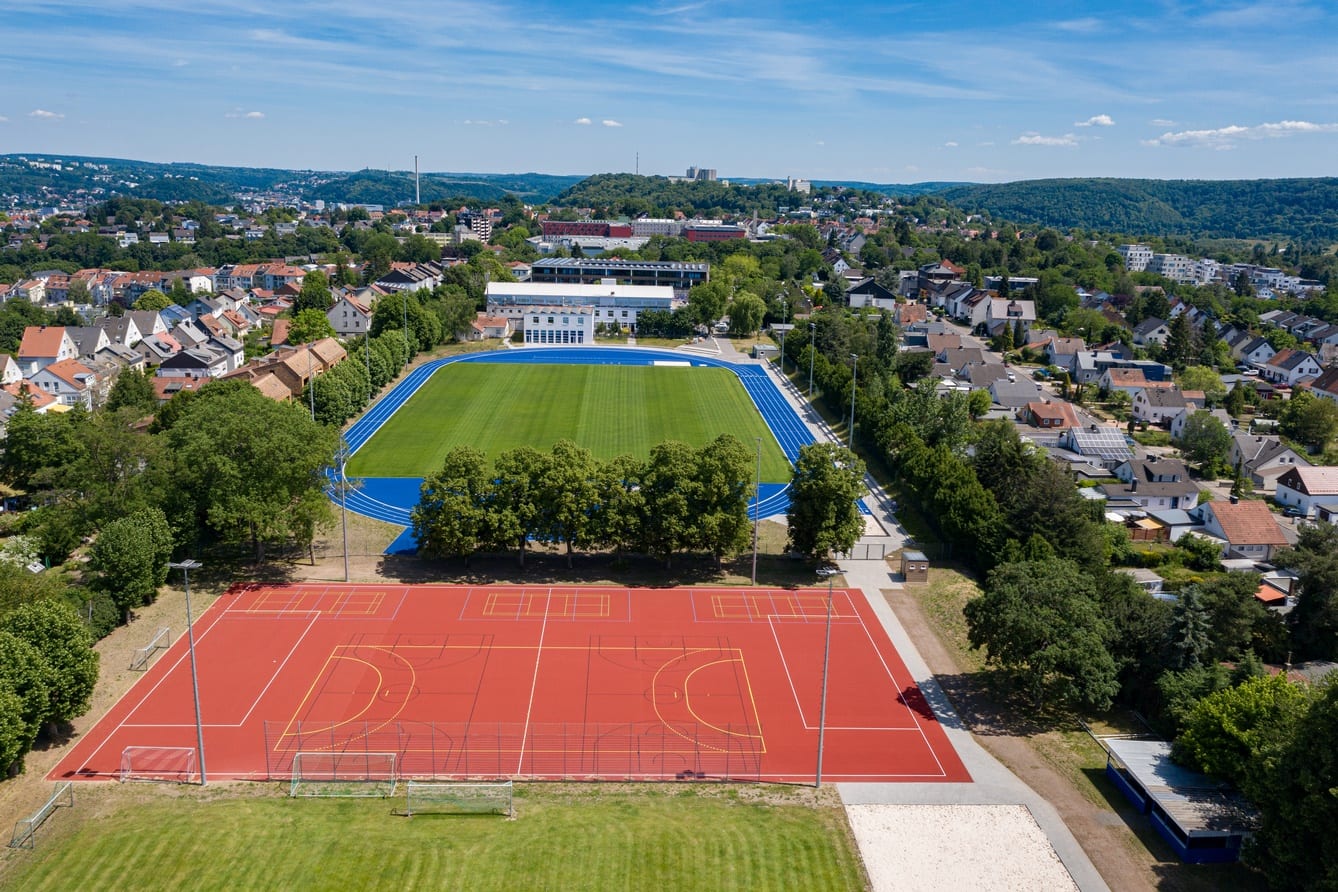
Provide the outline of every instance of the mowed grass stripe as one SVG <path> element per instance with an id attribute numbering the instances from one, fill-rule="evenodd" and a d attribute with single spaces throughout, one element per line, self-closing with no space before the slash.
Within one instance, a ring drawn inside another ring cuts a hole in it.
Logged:
<path id="1" fill-rule="evenodd" d="M 676 367 L 457 363 L 442 368 L 352 457 L 347 470 L 353 476 L 425 476 L 436 470 L 449 449 L 470 444 L 492 459 L 504 451 L 526 445 L 545 451 L 559 439 L 571 439 L 605 460 L 627 453 L 645 459 L 654 444 L 673 438 L 698 448 L 723 433 L 732 433 L 751 448 L 755 436 L 763 439 L 762 475 L 766 482 L 788 482 L 791 467 L 736 376 L 724 369 Z"/>
<path id="2" fill-rule="evenodd" d="M 403 803 L 383 800 L 188 799 L 100 805 L 98 817 L 77 827 L 54 825 L 33 851 L 7 867 L 3 885 L 27 890 L 110 889 L 130 887 L 145 890 L 336 890 L 363 889 L 576 890 L 841 890 L 865 888 L 861 869 L 839 806 L 755 803 L 668 786 L 659 791 L 574 796 L 517 790 L 517 818 L 442 816 L 393 817 L 389 812 Z"/>

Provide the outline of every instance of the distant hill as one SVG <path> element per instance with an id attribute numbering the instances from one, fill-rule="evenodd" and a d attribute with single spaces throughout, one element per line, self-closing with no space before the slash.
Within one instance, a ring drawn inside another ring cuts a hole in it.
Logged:
<path id="1" fill-rule="evenodd" d="M 1200 237 L 1250 239 L 1287 238 L 1309 243 L 1338 241 L 1338 178 L 1248 180 L 1230 181 L 1121 179 L 1092 178 L 1032 180 L 1001 184 L 953 186 L 935 194 L 967 211 L 986 211 L 998 218 L 1059 228 L 1082 228 L 1140 235 L 1190 235 Z"/>
<path id="2" fill-rule="evenodd" d="M 414 199 L 412 172 L 402 171 L 321 172 L 306 170 L 213 166 L 190 163 L 163 163 L 121 159 L 29 153 L 0 154 L 0 196 L 15 196 L 25 202 L 40 202 L 86 190 L 101 196 L 123 195 L 167 201 L 200 200 L 215 204 L 232 203 L 239 194 L 258 191 L 277 191 L 307 199 L 392 205 Z M 426 172 L 419 177 L 423 201 L 452 199 L 490 201 L 510 193 L 527 202 L 541 204 L 582 179 L 578 176 L 556 176 L 540 174 L 486 174 Z"/>

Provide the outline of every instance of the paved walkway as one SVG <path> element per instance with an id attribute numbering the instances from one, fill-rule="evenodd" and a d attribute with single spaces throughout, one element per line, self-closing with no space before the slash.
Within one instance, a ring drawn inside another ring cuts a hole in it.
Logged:
<path id="1" fill-rule="evenodd" d="M 836 785 L 846 805 L 888 804 L 911 805 L 1022 805 L 1031 812 L 1076 884 L 1085 892 L 1104 892 L 1109 888 L 1055 809 L 977 743 L 969 731 L 964 727 L 881 591 L 901 587 L 901 582 L 893 576 L 885 559 L 839 560 L 849 587 L 862 590 L 912 675 L 937 715 L 973 780 L 966 784 L 844 783 Z M 908 535 L 895 517 L 894 503 L 871 476 L 865 479 L 870 489 L 869 501 L 877 506 L 861 544 L 883 544 L 888 555 L 903 547 Z M 793 383 L 768 361 L 766 368 L 818 440 L 840 441 Z M 939 857 L 952 859 L 952 852 L 939 852 Z"/>

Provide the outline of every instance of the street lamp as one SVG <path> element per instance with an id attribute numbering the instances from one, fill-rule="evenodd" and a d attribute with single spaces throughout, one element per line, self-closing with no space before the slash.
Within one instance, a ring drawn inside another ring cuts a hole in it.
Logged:
<path id="1" fill-rule="evenodd" d="M 400 295 L 402 307 L 403 329 L 406 351 L 406 359 L 405 363 L 407 371 L 407 366 L 411 360 L 413 353 L 409 345 L 407 319 L 407 293 L 401 290 Z"/>
<path id="2" fill-rule="evenodd" d="M 762 437 L 755 437 L 757 454 L 757 471 L 755 492 L 753 532 L 753 547 L 751 583 L 756 586 L 758 546 L 758 527 L 760 516 L 760 470 Z"/>
<path id="3" fill-rule="evenodd" d="M 336 454 L 336 459 L 338 463 L 338 475 L 336 481 L 340 496 L 343 556 L 344 582 L 350 582 L 349 559 L 347 533 L 347 521 L 346 498 L 348 486 L 345 474 L 345 468 L 349 453 L 346 441 L 341 434 L 339 449 Z"/>
<path id="4" fill-rule="evenodd" d="M 815 336 L 815 324 L 809 322 L 808 326 L 810 334 L 809 344 L 810 352 L 810 370 L 808 388 L 808 397 L 811 401 L 813 392 L 813 373 L 816 350 L 814 342 Z"/>
<path id="5" fill-rule="evenodd" d="M 817 749 L 817 761 L 815 779 L 815 788 L 821 788 L 825 732 L 825 722 L 828 687 L 828 675 L 832 619 L 833 581 L 829 576 L 826 617 L 826 625 L 821 688 L 819 731 Z"/>
<path id="6" fill-rule="evenodd" d="M 853 361 L 852 372 L 852 387 L 850 419 L 848 441 L 848 446 L 853 452 L 853 439 L 855 420 L 855 400 L 857 377 L 857 371 L 858 355 L 852 353 L 850 355 Z"/>
<path id="7" fill-rule="evenodd" d="M 782 377 L 785 373 L 785 340 L 787 331 L 783 329 L 781 332 L 781 367 Z"/>
<path id="8" fill-rule="evenodd" d="M 204 744 L 195 650 L 195 643 L 190 599 L 189 570 L 202 568 L 201 562 L 191 559 L 179 562 L 169 562 L 168 568 L 182 570 L 184 579 L 188 640 L 194 704 L 201 786 L 205 785 L 207 780 Z"/>

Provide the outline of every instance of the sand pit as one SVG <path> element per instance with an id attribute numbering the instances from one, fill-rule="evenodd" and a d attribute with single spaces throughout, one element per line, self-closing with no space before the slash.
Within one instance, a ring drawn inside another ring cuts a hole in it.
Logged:
<path id="1" fill-rule="evenodd" d="M 1020 805 L 871 805 L 847 805 L 848 815 L 875 892 L 929 892 L 975 890 L 1073 890 L 1077 887 L 1028 809 Z"/>

